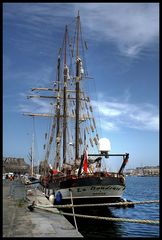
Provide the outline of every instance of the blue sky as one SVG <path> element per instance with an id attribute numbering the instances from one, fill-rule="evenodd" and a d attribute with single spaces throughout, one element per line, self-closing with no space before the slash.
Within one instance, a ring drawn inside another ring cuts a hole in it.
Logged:
<path id="1" fill-rule="evenodd" d="M 98 108 L 100 119 L 99 124 L 99 132 L 101 136 L 109 138 L 111 142 L 112 152 L 130 152 L 130 158 L 128 168 L 140 166 L 159 165 L 159 3 L 153 3 L 37 3 L 4 3 L 3 6 L 3 156 L 24 157 L 26 161 L 29 150 L 31 146 L 32 136 L 32 118 L 23 115 L 23 112 L 29 112 L 40 110 L 46 110 L 47 105 L 44 101 L 36 99 L 32 102 L 26 99 L 26 97 L 32 87 L 38 87 L 49 86 L 55 77 L 55 67 L 58 50 L 63 37 L 65 24 L 71 23 L 77 15 L 78 10 L 80 11 L 83 33 L 88 45 L 87 63 L 89 75 L 93 76 L 95 83 L 95 88 L 91 90 L 91 97 L 94 108 Z M 43 142 L 41 132 L 45 123 L 45 119 L 39 119 L 39 127 L 37 131 L 38 158 L 42 160 L 43 154 L 39 146 L 43 146 Z"/>

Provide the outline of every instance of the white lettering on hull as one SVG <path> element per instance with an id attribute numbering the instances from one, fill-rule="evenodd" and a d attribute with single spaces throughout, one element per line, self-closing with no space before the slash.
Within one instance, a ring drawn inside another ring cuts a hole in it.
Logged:
<path id="1" fill-rule="evenodd" d="M 109 185 L 111 186 L 89 186 L 79 187 L 75 187 L 64 189 L 60 189 L 55 192 L 55 197 L 57 194 L 57 192 L 61 192 L 62 196 L 62 199 L 65 199 L 70 198 L 70 191 L 69 191 L 71 188 L 72 192 L 73 198 L 87 198 L 95 196 L 95 197 L 99 196 L 97 197 L 121 197 L 124 191 L 125 187 L 123 186 L 117 185 L 113 185 L 115 186 Z"/>

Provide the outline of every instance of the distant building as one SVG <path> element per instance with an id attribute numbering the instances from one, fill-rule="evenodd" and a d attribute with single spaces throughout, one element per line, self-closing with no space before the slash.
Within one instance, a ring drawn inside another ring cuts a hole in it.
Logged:
<path id="1" fill-rule="evenodd" d="M 125 172 L 126 175 L 134 175 L 134 169 L 126 169 Z"/>
<path id="2" fill-rule="evenodd" d="M 24 158 L 7 157 L 3 157 L 3 173 L 11 172 L 23 174 L 29 172 L 29 164 L 27 164 L 24 160 Z"/>
<path id="3" fill-rule="evenodd" d="M 159 166 L 147 166 L 143 167 L 136 167 L 136 169 L 129 169 L 125 170 L 125 174 L 127 175 L 131 175 L 144 176 L 149 176 L 147 175 L 155 176 L 159 176 L 160 172 L 159 170 Z"/>
<path id="4" fill-rule="evenodd" d="M 160 174 L 159 167 L 157 166 L 155 167 L 144 167 L 143 170 L 143 174 L 146 175 L 159 175 Z"/>

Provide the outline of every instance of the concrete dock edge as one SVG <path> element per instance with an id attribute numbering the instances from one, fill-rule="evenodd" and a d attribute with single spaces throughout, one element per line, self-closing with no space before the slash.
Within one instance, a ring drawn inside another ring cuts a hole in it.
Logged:
<path id="1" fill-rule="evenodd" d="M 10 180 L 3 180 L 3 237 L 62 237 L 79 238 L 83 237 L 65 217 L 61 215 L 55 213 L 55 211 L 59 211 L 56 208 L 52 214 L 42 210 L 36 209 L 32 212 L 28 209 L 29 200 L 33 200 L 31 194 L 31 199 L 27 199 L 24 192 L 25 186 L 24 187 L 20 180 L 8 181 Z M 32 196 L 40 203 L 46 204 L 50 203 L 46 198 L 39 190 L 35 190 L 37 195 Z"/>

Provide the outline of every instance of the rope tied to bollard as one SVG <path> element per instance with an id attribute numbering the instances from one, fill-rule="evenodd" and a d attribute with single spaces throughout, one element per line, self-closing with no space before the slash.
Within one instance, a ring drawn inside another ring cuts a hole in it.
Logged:
<path id="1" fill-rule="evenodd" d="M 61 211 L 57 213 L 55 211 L 55 214 L 65 215 L 70 216 L 84 218 L 94 219 L 99 220 L 111 221 L 118 222 L 128 222 L 133 223 L 150 224 L 159 225 L 159 220 L 155 220 L 137 219 L 121 218 L 104 217 L 98 216 L 94 216 L 78 214 L 72 213 L 66 213 Z M 30 206 L 32 210 L 35 208 L 43 210 L 50 212 L 52 212 L 51 206 L 36 205 L 34 201 L 31 206 Z M 68 207 L 74 207 L 74 205 L 68 205 Z M 58 207 L 56 206 L 52 206 L 52 208 L 54 207 Z M 154 200 L 157 202 L 158 202 L 158 200 Z M 152 203 L 153 203 L 153 201 L 149 202 Z M 30 210 L 29 206 L 28 209 Z"/>

